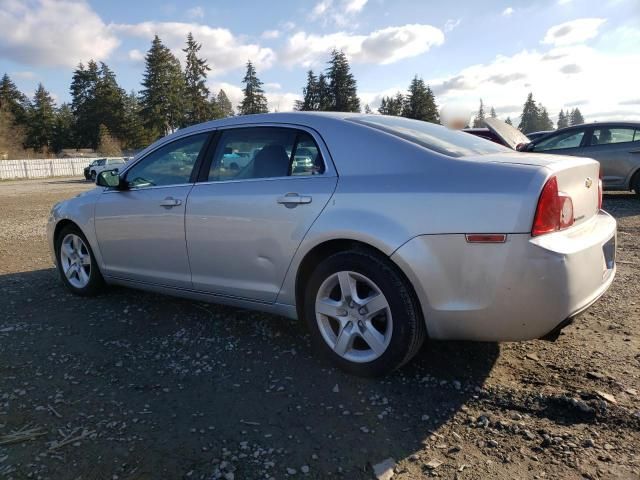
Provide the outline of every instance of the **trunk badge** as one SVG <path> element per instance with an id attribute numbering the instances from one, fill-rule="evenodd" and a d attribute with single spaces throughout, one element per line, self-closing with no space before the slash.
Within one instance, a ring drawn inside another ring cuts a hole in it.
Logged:
<path id="1" fill-rule="evenodd" d="M 585 180 L 585 184 L 586 188 L 591 188 L 592 184 L 593 184 L 593 180 L 589 177 L 588 176 Z"/>

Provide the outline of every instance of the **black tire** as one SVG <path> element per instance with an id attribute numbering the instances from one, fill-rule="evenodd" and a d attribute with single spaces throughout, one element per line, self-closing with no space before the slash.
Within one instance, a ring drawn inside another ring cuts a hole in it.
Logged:
<path id="1" fill-rule="evenodd" d="M 90 180 L 95 183 L 97 176 L 97 175 L 95 171 L 91 171 L 90 176 Z"/>
<path id="2" fill-rule="evenodd" d="M 333 254 L 320 263 L 310 276 L 305 287 L 304 300 L 304 317 L 316 347 L 338 367 L 351 374 L 367 377 L 375 377 L 387 374 L 407 363 L 420 349 L 426 337 L 426 328 L 420 308 L 411 286 L 398 269 L 390 260 L 374 251 L 359 248 Z M 390 341 L 385 351 L 377 359 L 364 363 L 350 361 L 337 354 L 324 339 L 317 321 L 315 307 L 316 297 L 324 281 L 334 274 L 343 271 L 350 271 L 364 276 L 373 281 L 384 295 L 390 308 L 393 324 Z"/>
<path id="3" fill-rule="evenodd" d="M 94 255 L 90 245 L 83 233 L 77 226 L 71 224 L 62 228 L 55 239 L 55 246 L 56 266 L 61 279 L 67 289 L 73 293 L 80 296 L 95 296 L 103 290 L 105 283 L 100 271 Z M 79 288 L 70 283 L 63 270 L 61 258 L 61 252 L 62 242 L 68 234 L 74 234 L 81 238 L 90 257 L 90 262 L 91 266 L 89 276 L 89 281 L 83 288 Z"/>
<path id="4" fill-rule="evenodd" d="M 640 199 L 640 171 L 636 172 L 632 179 L 631 183 L 631 187 L 634 191 L 636 195 L 637 198 Z"/>

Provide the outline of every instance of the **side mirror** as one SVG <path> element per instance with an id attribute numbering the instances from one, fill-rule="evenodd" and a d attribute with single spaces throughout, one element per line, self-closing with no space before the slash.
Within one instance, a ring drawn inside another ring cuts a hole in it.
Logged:
<path id="1" fill-rule="evenodd" d="M 124 183 L 120 180 L 118 169 L 114 170 L 106 170 L 101 172 L 98 176 L 96 180 L 96 185 L 103 187 L 112 188 L 116 188 L 120 189 Z"/>

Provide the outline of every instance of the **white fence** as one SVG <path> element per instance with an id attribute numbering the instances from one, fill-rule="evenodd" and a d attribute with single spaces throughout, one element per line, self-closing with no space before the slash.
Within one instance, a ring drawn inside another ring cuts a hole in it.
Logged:
<path id="1" fill-rule="evenodd" d="M 13 160 L 0 160 L 0 179 L 21 179 L 40 178 L 62 176 L 82 176 L 84 168 L 96 158 L 54 158 L 52 159 L 35 159 Z"/>

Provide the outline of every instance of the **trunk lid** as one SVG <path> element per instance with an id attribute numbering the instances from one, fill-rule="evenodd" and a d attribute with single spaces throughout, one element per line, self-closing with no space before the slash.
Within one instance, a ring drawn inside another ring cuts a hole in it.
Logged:
<path id="1" fill-rule="evenodd" d="M 523 144 L 527 144 L 531 142 L 527 136 L 512 126 L 496 118 L 487 118 L 485 121 L 486 126 L 496 135 L 509 147 L 515 150 L 518 145 Z"/>

